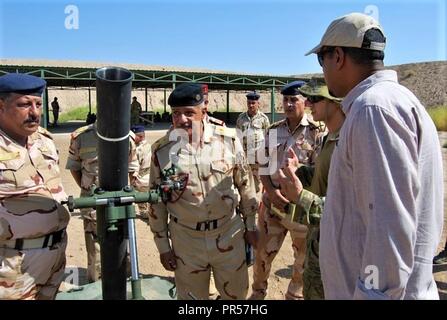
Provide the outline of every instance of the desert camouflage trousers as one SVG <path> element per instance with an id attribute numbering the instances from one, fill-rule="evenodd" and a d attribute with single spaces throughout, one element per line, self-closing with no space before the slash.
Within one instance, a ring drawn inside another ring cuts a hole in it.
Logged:
<path id="1" fill-rule="evenodd" d="M 259 238 L 257 248 L 255 252 L 255 261 L 253 267 L 253 275 L 252 294 L 249 298 L 255 300 L 260 299 L 264 299 L 267 294 L 268 282 L 272 263 L 280 249 L 287 233 L 289 232 L 292 240 L 292 246 L 294 254 L 294 261 L 292 275 L 285 298 L 289 300 L 295 300 L 302 299 L 303 282 L 302 277 L 306 248 L 305 243 L 307 231 L 307 227 L 303 225 L 299 225 L 282 219 L 275 215 L 271 214 L 270 209 L 262 202 L 259 210 L 258 219 Z"/>
<path id="2" fill-rule="evenodd" d="M 64 238 L 58 243 L 50 247 L 40 249 L 18 250 L 6 248 L 0 248 L 0 300 L 50 300 L 54 299 L 61 283 L 64 277 L 64 273 L 66 262 L 65 252 L 67 244 L 67 237 L 65 233 Z"/>
<path id="3" fill-rule="evenodd" d="M 304 286 L 303 291 L 305 301 L 306 300 L 324 300 L 324 292 L 323 285 L 321 277 L 321 273 L 319 265 L 319 234 L 320 230 L 319 227 L 310 227 L 306 240 L 306 256 L 304 264 L 303 281 Z"/>
<path id="4" fill-rule="evenodd" d="M 96 211 L 89 209 L 82 209 L 81 212 L 83 219 L 84 232 L 87 255 L 87 279 L 89 283 L 98 281 L 101 277 L 100 244 L 99 246 L 97 231 L 96 215 Z"/>
<path id="5" fill-rule="evenodd" d="M 245 299 L 248 291 L 248 270 L 245 259 L 245 245 L 244 234 L 245 228 L 240 215 L 235 215 L 232 219 L 216 229 L 208 231 L 198 231 L 185 227 L 178 223 L 171 220 L 169 224 L 169 229 L 172 246 L 177 259 L 177 267 L 175 271 L 175 280 L 178 300 L 187 300 L 196 299 L 205 300 L 209 298 L 210 274 L 212 270 L 216 287 L 221 298 L 226 300 L 235 299 Z"/>
<path id="6" fill-rule="evenodd" d="M 255 187 L 256 193 L 257 195 L 261 192 L 263 187 L 262 182 L 260 178 L 259 171 L 259 164 L 250 164 L 250 167 L 253 175 Z M 261 195 L 262 197 L 262 194 Z"/>

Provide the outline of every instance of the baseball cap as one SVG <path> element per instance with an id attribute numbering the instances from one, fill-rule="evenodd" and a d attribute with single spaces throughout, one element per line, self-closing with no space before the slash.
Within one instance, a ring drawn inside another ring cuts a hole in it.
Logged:
<path id="1" fill-rule="evenodd" d="M 385 37 L 378 41 L 374 41 L 374 39 L 365 39 L 365 33 L 371 29 L 378 29 L 384 36 L 384 31 L 378 22 L 371 16 L 360 13 L 352 13 L 338 18 L 331 23 L 324 34 L 319 44 L 314 48 L 305 54 L 306 56 L 313 53 L 318 54 L 324 46 L 336 47 L 334 46 L 345 47 L 359 48 L 380 51 L 384 51 L 386 42 Z"/>

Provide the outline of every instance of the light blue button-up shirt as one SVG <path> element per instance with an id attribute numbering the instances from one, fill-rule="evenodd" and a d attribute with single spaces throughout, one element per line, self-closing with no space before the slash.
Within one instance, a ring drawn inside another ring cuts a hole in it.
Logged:
<path id="1" fill-rule="evenodd" d="M 333 154 L 330 170 L 327 196 L 321 224 L 320 263 L 326 299 L 439 299 L 436 285 L 432 272 L 432 261 L 441 237 L 443 220 L 443 173 L 441 151 L 435 126 L 425 109 L 414 95 L 406 88 L 398 84 L 396 71 L 378 71 L 360 83 L 348 93 L 342 104 L 346 119 L 340 133 L 340 138 Z"/>

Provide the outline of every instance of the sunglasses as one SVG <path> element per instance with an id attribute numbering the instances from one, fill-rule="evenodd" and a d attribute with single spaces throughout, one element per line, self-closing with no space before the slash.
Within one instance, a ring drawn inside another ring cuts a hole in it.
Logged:
<path id="1" fill-rule="evenodd" d="M 318 61 L 321 67 L 323 67 L 324 57 L 325 54 L 330 52 L 334 51 L 334 48 L 330 48 L 325 50 L 320 51 L 317 55 Z"/>
<path id="2" fill-rule="evenodd" d="M 325 98 L 321 96 L 308 96 L 307 99 L 310 103 L 314 104 L 319 102 L 323 100 Z"/>

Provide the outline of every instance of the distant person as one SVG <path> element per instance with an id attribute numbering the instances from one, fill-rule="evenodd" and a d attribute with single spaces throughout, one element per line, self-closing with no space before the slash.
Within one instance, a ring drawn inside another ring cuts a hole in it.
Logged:
<path id="1" fill-rule="evenodd" d="M 169 112 L 164 112 L 162 115 L 162 122 L 170 122 L 170 116 Z"/>
<path id="2" fill-rule="evenodd" d="M 342 109 L 346 117 L 332 157 L 329 173 L 327 195 L 321 222 L 320 243 L 320 266 L 326 299 L 440 299 L 432 269 L 432 261 L 440 241 L 443 223 L 443 174 L 441 149 L 436 128 L 425 108 L 411 91 L 399 84 L 396 72 L 392 70 L 384 70 L 384 52 L 386 40 L 382 27 L 373 17 L 359 13 L 351 13 L 335 20 L 330 24 L 318 45 L 307 54 L 316 53 L 330 93 L 337 97 L 343 97 Z"/>
<path id="3" fill-rule="evenodd" d="M 136 125 L 140 123 L 140 121 L 139 117 L 142 110 L 141 104 L 137 101 L 137 97 L 134 96 L 131 105 L 131 121 L 130 125 L 132 126 Z"/>
<path id="4" fill-rule="evenodd" d="M 92 124 L 96 122 L 97 117 L 95 113 L 91 113 L 89 112 L 86 119 L 86 125 L 88 125 Z"/>
<path id="5" fill-rule="evenodd" d="M 57 126 L 58 124 L 58 120 L 60 109 L 59 103 L 58 102 L 58 98 L 56 97 L 53 98 L 55 99 L 51 102 L 53 117 L 53 126 Z"/>
<path id="6" fill-rule="evenodd" d="M 256 155 L 257 150 L 263 145 L 266 132 L 270 124 L 269 118 L 264 113 L 259 110 L 260 106 L 260 94 L 255 91 L 247 93 L 246 97 L 247 101 L 247 111 L 240 114 L 237 119 L 236 124 L 236 128 L 240 130 L 243 134 L 243 146 L 245 154 L 247 155 L 249 164 L 252 170 L 255 183 L 255 187 L 257 194 L 261 191 L 262 185 L 259 174 L 259 164 Z"/>
<path id="7" fill-rule="evenodd" d="M 156 113 L 154 117 L 154 122 L 157 123 L 161 122 L 162 120 L 161 116 L 159 112 L 156 112 Z"/>

